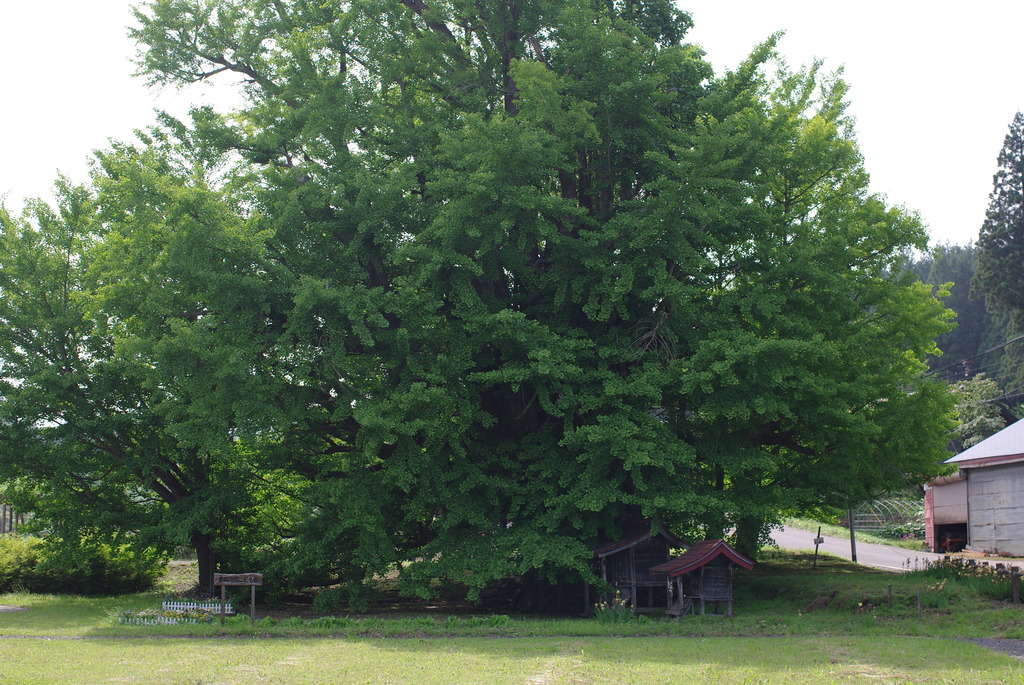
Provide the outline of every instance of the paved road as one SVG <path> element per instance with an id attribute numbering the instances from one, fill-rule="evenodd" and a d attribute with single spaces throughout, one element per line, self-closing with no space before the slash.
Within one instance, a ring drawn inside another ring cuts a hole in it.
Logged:
<path id="1" fill-rule="evenodd" d="M 915 563 L 942 558 L 943 555 L 918 551 L 913 551 L 904 548 L 856 541 L 857 560 L 859 564 L 896 572 L 913 570 Z M 815 532 L 785 526 L 781 531 L 774 531 L 772 537 L 778 547 L 786 549 L 813 549 L 814 545 Z M 840 538 L 823 535 L 824 543 L 818 547 L 820 551 L 851 559 L 851 546 L 849 538 Z"/>

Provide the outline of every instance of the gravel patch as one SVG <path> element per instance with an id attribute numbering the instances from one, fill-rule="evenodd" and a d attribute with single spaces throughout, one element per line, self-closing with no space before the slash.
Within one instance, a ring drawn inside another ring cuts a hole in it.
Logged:
<path id="1" fill-rule="evenodd" d="M 994 638 L 962 638 L 963 641 L 973 643 L 1024 661 L 1024 641 L 1016 639 Z"/>

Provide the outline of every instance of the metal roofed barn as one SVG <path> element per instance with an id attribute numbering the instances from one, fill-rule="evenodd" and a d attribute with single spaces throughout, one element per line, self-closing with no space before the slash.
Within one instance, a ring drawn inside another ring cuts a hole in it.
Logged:
<path id="1" fill-rule="evenodd" d="M 994 554 L 1024 556 L 1024 421 L 1018 421 L 945 462 L 958 466 L 967 483 L 967 544 L 969 549 Z"/>

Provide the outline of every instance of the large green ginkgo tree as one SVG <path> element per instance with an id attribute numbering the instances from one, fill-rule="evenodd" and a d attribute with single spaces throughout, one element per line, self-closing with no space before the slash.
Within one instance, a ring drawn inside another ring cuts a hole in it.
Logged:
<path id="1" fill-rule="evenodd" d="M 772 38 L 736 70 L 717 77 L 697 47 L 682 42 L 691 20 L 667 1 L 603 2 L 362 0 L 350 3 L 156 0 L 138 10 L 141 69 L 157 84 L 180 84 L 229 75 L 245 94 L 245 105 L 230 114 L 201 110 L 133 146 L 117 146 L 100 156 L 95 201 L 106 233 L 98 250 L 94 310 L 119 322 L 114 347 L 141 367 L 170 435 L 208 456 L 216 467 L 254 482 L 241 506 L 250 518 L 218 524 L 239 559 L 260 560 L 294 583 L 358 582 L 394 568 L 410 592 L 428 592 L 432 577 L 455 578 L 476 592 L 503 577 L 589 577 L 592 545 L 630 519 L 646 517 L 693 536 L 731 535 L 748 552 L 779 513 L 852 501 L 933 473 L 944 446 L 951 402 L 944 388 L 921 378 L 924 359 L 948 324 L 943 305 L 895 268 L 903 252 L 926 242 L 918 219 L 872 195 L 845 111 L 845 84 L 816 65 L 793 72 L 774 61 Z M 264 532 L 247 544 L 245 521 Z"/>

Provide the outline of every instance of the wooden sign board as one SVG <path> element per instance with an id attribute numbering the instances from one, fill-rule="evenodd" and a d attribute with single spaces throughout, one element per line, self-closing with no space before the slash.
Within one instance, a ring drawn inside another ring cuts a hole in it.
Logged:
<path id="1" fill-rule="evenodd" d="M 228 585 L 235 586 L 260 586 L 264 583 L 262 574 L 254 573 L 247 573 L 245 574 L 214 574 L 214 585 L 224 586 Z"/>
<path id="2" fill-rule="evenodd" d="M 214 573 L 214 586 L 221 586 L 221 625 L 224 625 L 226 612 L 226 586 L 250 586 L 251 590 L 250 603 L 250 617 L 252 622 L 255 623 L 255 616 L 256 586 L 260 586 L 264 583 L 262 574 L 256 573 L 232 574 L 224 574 Z"/>

